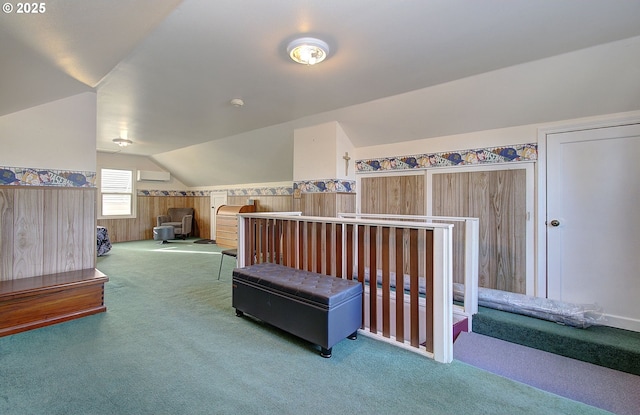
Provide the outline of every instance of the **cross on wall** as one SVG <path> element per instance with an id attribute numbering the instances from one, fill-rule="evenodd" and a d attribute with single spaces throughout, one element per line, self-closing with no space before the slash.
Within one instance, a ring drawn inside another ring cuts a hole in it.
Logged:
<path id="1" fill-rule="evenodd" d="M 348 152 L 345 152 L 345 155 L 342 157 L 345 161 L 345 175 L 348 175 L 349 162 L 351 158 L 349 156 Z"/>

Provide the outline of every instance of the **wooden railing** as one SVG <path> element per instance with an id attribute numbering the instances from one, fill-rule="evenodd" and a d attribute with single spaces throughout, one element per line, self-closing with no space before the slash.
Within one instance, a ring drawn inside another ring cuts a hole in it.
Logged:
<path id="1" fill-rule="evenodd" d="M 380 220 L 295 216 L 291 214 L 271 214 L 248 213 L 239 215 L 238 267 L 265 262 L 272 262 L 295 268 L 348 279 L 355 279 L 362 283 L 365 293 L 363 304 L 363 324 L 361 332 L 409 349 L 421 351 L 440 362 L 451 362 L 453 345 L 452 332 L 452 224 Z"/>
<path id="2" fill-rule="evenodd" d="M 454 224 L 452 246 L 452 273 L 452 282 L 462 284 L 464 300 L 462 305 L 454 305 L 454 311 L 464 315 L 470 319 L 473 315 L 478 313 L 478 278 L 479 238 L 479 218 L 408 215 L 389 215 L 371 214 L 339 213 L 337 217 L 344 218 L 413 221 L 432 223 L 449 223 Z"/>

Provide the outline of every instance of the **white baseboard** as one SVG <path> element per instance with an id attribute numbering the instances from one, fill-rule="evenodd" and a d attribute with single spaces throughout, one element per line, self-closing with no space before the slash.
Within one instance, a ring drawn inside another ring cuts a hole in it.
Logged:
<path id="1" fill-rule="evenodd" d="M 640 320 L 627 317 L 617 316 L 613 315 L 605 314 L 606 319 L 605 325 L 608 326 L 624 329 L 637 332 L 640 332 Z"/>

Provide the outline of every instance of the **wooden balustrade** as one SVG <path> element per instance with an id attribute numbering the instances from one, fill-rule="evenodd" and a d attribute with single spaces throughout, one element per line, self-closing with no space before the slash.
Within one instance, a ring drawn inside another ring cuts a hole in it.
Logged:
<path id="1" fill-rule="evenodd" d="M 371 214 L 339 213 L 338 217 L 343 218 L 388 220 L 415 221 L 429 223 L 449 223 L 454 225 L 452 244 L 452 278 L 454 283 L 461 283 L 464 287 L 464 301 L 462 305 L 454 305 L 454 310 L 468 318 L 478 313 L 479 243 L 479 218 L 412 215 L 389 215 Z"/>
<path id="2" fill-rule="evenodd" d="M 362 332 L 404 347 L 425 352 L 438 361 L 449 363 L 452 359 L 452 316 L 451 245 L 452 225 L 427 223 L 361 219 L 294 216 L 283 214 L 248 214 L 239 214 L 239 235 L 238 266 L 242 266 L 265 262 L 272 262 L 299 269 L 360 281 L 364 288 Z"/>

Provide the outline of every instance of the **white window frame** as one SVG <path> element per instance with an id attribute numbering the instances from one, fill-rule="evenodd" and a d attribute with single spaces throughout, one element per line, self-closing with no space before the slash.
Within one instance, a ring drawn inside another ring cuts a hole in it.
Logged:
<path id="1" fill-rule="evenodd" d="M 137 195 L 135 175 L 135 169 L 111 167 L 102 167 L 98 170 L 97 181 L 99 189 L 98 196 L 98 219 L 118 219 L 137 218 Z M 131 173 L 131 192 L 122 193 L 106 192 L 102 192 L 102 174 L 103 170 L 112 170 L 127 171 Z M 103 212 L 103 196 L 108 194 L 127 194 L 131 196 L 131 213 L 127 215 L 105 215 Z"/>

